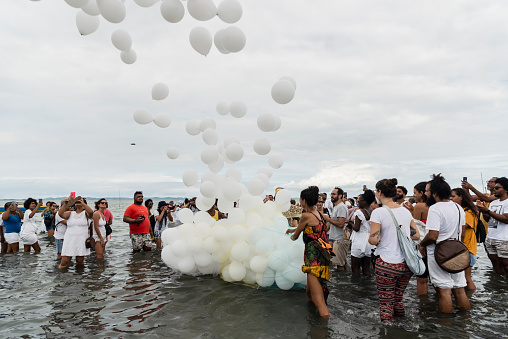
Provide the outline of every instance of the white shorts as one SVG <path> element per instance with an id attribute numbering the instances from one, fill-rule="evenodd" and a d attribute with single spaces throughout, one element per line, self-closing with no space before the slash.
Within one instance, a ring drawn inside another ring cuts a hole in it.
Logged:
<path id="1" fill-rule="evenodd" d="M 22 236 L 21 234 L 21 239 L 24 245 L 32 245 L 36 243 L 37 243 L 38 239 L 36 234 L 23 234 Z"/>
<path id="2" fill-rule="evenodd" d="M 438 288 L 447 289 L 451 289 L 464 287 L 467 285 L 464 271 L 457 273 L 450 273 L 442 269 L 437 263 L 433 254 L 428 256 L 428 267 L 430 280 L 433 285 Z"/>
<path id="3" fill-rule="evenodd" d="M 20 239 L 19 234 L 20 233 L 5 233 L 4 236 L 5 239 L 8 244 L 18 243 Z"/>

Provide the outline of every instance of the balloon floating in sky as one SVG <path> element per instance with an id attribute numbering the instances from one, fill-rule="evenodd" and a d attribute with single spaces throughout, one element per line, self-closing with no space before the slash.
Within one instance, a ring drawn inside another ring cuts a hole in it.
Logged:
<path id="1" fill-rule="evenodd" d="M 185 13 L 185 8 L 180 0 L 163 0 L 160 8 L 161 14 L 165 20 L 171 23 L 176 23 L 180 22 L 183 18 Z"/>
<path id="2" fill-rule="evenodd" d="M 212 38 L 211 34 L 207 28 L 200 26 L 192 29 L 189 35 L 189 39 L 190 43 L 194 50 L 203 55 L 207 56 L 210 51 L 212 44 Z"/>
<path id="3" fill-rule="evenodd" d="M 111 40 L 114 46 L 121 51 L 126 51 L 126 52 L 130 50 L 132 46 L 132 41 L 131 37 L 127 31 L 120 29 L 118 29 L 113 32 L 111 36 Z"/>
<path id="4" fill-rule="evenodd" d="M 156 83 L 152 88 L 152 99 L 155 100 L 162 100 L 166 99 L 169 94 L 169 89 L 167 85 L 163 83 Z"/>
<path id="5" fill-rule="evenodd" d="M 128 51 L 123 51 L 120 53 L 121 59 L 124 63 L 128 64 L 132 64 L 137 60 L 137 56 L 136 52 L 132 49 Z"/>
<path id="6" fill-rule="evenodd" d="M 98 16 L 93 16 L 86 13 L 82 10 L 81 10 L 77 12 L 76 17 L 76 25 L 80 34 L 83 35 L 88 35 L 94 32 L 98 29 L 100 22 L 100 20 Z"/>
<path id="7" fill-rule="evenodd" d="M 97 4 L 101 14 L 106 20 L 112 23 L 120 23 L 125 19 L 126 15 L 126 10 L 125 6 L 122 1 L 118 0 L 97 0 Z"/>
<path id="8" fill-rule="evenodd" d="M 179 157 L 179 153 L 177 149 L 178 148 L 172 147 L 168 149 L 166 153 L 168 157 L 168 158 L 173 159 L 177 159 Z"/>
<path id="9" fill-rule="evenodd" d="M 170 126 L 171 122 L 171 120 L 168 114 L 164 113 L 159 113 L 161 114 L 156 115 L 153 120 L 154 124 L 161 128 L 166 128 Z"/>
<path id="10" fill-rule="evenodd" d="M 147 110 L 145 109 L 138 109 L 134 111 L 133 115 L 134 119 L 138 124 L 142 124 L 142 125 L 151 123 L 153 121 L 153 117 L 151 113 Z"/>
<path id="11" fill-rule="evenodd" d="M 190 15 L 195 19 L 201 21 L 206 21 L 212 19 L 217 13 L 217 8 L 212 0 L 187 0 L 187 9 Z"/>
<path id="12" fill-rule="evenodd" d="M 231 24 L 235 23 L 241 19 L 243 11 L 241 4 L 236 0 L 223 0 L 217 8 L 217 14 L 220 19 L 225 22 Z"/>
<path id="13" fill-rule="evenodd" d="M 272 97 L 274 101 L 280 104 L 286 104 L 290 102 L 294 98 L 295 92 L 295 87 L 291 81 L 287 80 L 279 80 L 272 86 L 271 93 Z"/>

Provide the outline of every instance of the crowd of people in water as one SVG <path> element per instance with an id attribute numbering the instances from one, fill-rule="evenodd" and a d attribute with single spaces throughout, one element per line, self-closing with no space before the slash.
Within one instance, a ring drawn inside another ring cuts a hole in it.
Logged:
<path id="1" fill-rule="evenodd" d="M 471 309 L 466 290 L 476 290 L 472 268 L 475 264 L 478 245 L 482 242 L 496 273 L 508 276 L 508 178 L 494 177 L 487 181 L 488 193 L 483 193 L 465 180 L 453 190 L 440 174 L 432 176 L 431 180 L 417 183 L 413 188 L 413 196 L 407 199 L 408 190 L 395 179 L 381 179 L 372 190 L 364 186 L 363 193 L 351 198 L 338 186 L 329 193 L 319 192 L 319 187 L 311 186 L 301 191 L 299 203 L 293 200 L 290 210 L 284 214 L 288 219 L 288 233 L 294 241 L 302 234 L 305 245 L 303 272 L 307 274 L 307 292 L 309 300 L 313 302 L 321 316 L 328 316 L 327 299 L 329 292 L 327 285 L 333 271 L 351 271 L 352 278 L 369 277 L 374 273 L 380 306 L 380 317 L 383 322 L 392 322 L 404 315 L 403 295 L 413 274 L 407 264 L 398 240 L 396 227 L 417 243 L 426 265 L 425 273 L 416 277 L 417 295 L 427 294 L 431 283 L 438 296 L 438 311 L 445 313 L 453 313 L 452 294 L 458 309 Z M 95 210 L 89 206 L 85 198 L 71 195 L 59 203 L 48 202 L 41 216 L 43 220 L 43 231 L 54 240 L 59 268 L 67 268 L 73 256 L 77 265 L 83 265 L 85 257 L 94 249 L 97 259 L 102 259 L 111 234 L 112 215 L 104 198 L 95 201 Z M 144 200 L 143 192 L 137 190 L 134 194 L 134 202 L 124 211 L 123 222 L 128 223 L 133 252 L 146 251 L 162 247 L 161 236 L 164 229 L 179 226 L 178 211 L 186 207 L 197 214 L 196 198 L 175 202 L 159 201 L 155 210 L 153 199 Z M 26 210 L 22 212 L 16 202 L 7 202 L 1 219 L 1 253 L 17 253 L 21 241 L 25 252 L 41 252 L 38 240 L 41 225 L 33 219 L 43 202 L 28 198 L 23 205 Z M 466 245 L 470 256 L 469 268 L 457 273 L 448 273 L 436 261 L 434 254 L 436 244 L 448 239 L 458 239 Z M 216 204 L 207 211 L 215 220 L 227 218 L 227 214 L 219 211 Z M 266 195 L 264 202 L 274 200 L 274 196 Z"/>

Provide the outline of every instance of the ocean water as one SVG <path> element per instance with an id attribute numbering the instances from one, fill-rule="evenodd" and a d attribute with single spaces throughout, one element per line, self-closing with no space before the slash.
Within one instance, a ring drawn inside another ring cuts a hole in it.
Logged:
<path id="1" fill-rule="evenodd" d="M 86 258 L 84 268 L 76 268 L 73 264 L 65 271 L 59 271 L 54 243 L 50 242 L 45 234 L 38 235 L 42 250 L 40 254 L 24 253 L 0 255 L 0 338 L 157 338 L 161 337 L 178 338 L 426 338 L 430 337 L 451 338 L 506 338 L 508 291 L 507 279 L 494 273 L 482 246 L 479 247 L 477 263 L 473 270 L 473 277 L 478 289 L 470 297 L 472 310 L 446 315 L 438 314 L 436 296 L 431 287 L 428 297 L 416 296 L 416 283 L 413 277 L 405 294 L 406 317 L 390 327 L 380 323 L 377 295 L 374 278 L 351 280 L 350 271 L 333 273 L 329 285 L 331 292 L 328 302 L 332 316 L 329 320 L 320 319 L 313 305 L 308 304 L 304 290 L 283 291 L 274 289 L 257 289 L 249 286 L 224 282 L 218 277 L 209 276 L 195 277 L 183 276 L 166 267 L 160 258 L 160 251 L 132 254 L 127 224 L 122 222 L 123 212 L 132 200 L 110 200 L 109 206 L 114 216 L 113 237 L 107 246 L 104 261 L 97 260 L 94 254 Z"/>

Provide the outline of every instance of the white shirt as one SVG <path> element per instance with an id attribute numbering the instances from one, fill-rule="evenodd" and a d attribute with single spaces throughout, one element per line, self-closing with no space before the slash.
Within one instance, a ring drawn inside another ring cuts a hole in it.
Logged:
<path id="1" fill-rule="evenodd" d="M 497 240 L 508 241 L 508 224 L 503 223 L 495 219 L 491 216 L 488 223 L 488 237 Z M 503 214 L 508 213 L 508 198 L 503 201 L 502 202 L 500 199 L 490 202 L 489 210 L 494 212 L 498 214 Z"/>
<path id="2" fill-rule="evenodd" d="M 432 230 L 440 232 L 436 243 L 449 239 L 461 239 L 462 225 L 465 225 L 465 213 L 462 207 L 451 201 L 446 202 L 437 202 L 429 208 L 427 219 L 426 228 L 427 233 Z M 427 245 L 427 255 L 434 255 L 435 244 Z"/>
<path id="3" fill-rule="evenodd" d="M 54 238 L 56 239 L 63 240 L 67 227 L 68 226 L 60 222 L 66 219 L 61 218 L 59 214 L 57 212 L 55 215 L 55 227 Z"/>
<path id="4" fill-rule="evenodd" d="M 34 219 L 35 215 L 31 218 L 28 216 L 33 212 L 29 209 L 27 209 L 24 214 L 22 229 L 21 228 L 20 236 L 24 235 L 33 234 L 37 234 L 38 229 L 39 227 L 36 223 Z"/>
<path id="5" fill-rule="evenodd" d="M 331 215 L 330 216 L 334 221 L 338 221 L 339 218 L 345 218 L 345 221 L 347 221 L 348 215 L 348 210 L 346 206 L 346 205 L 342 202 L 333 207 L 331 211 Z M 343 237 L 344 229 L 336 226 L 332 224 L 330 224 L 330 228 L 329 239 L 333 241 L 339 240 L 342 241 Z"/>
<path id="6" fill-rule="evenodd" d="M 371 223 L 376 223 L 380 224 L 380 239 L 375 252 L 375 255 L 380 255 L 383 261 L 390 263 L 401 263 L 405 261 L 405 258 L 398 242 L 397 231 L 390 213 L 385 207 L 377 208 L 373 211 L 370 219 Z M 402 225 L 401 229 L 409 238 L 410 234 L 410 223 L 413 218 L 410 212 L 405 207 L 400 207 L 391 209 L 399 225 Z"/>

